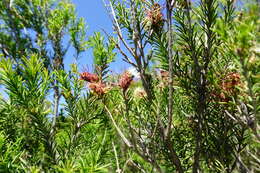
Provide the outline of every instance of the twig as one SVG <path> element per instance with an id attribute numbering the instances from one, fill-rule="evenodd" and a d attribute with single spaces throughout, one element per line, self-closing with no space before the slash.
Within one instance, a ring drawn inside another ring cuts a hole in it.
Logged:
<path id="1" fill-rule="evenodd" d="M 137 65 L 133 63 L 129 57 L 125 54 L 118 43 L 113 40 L 112 40 L 115 45 L 115 46 L 119 51 L 124 58 L 123 60 L 130 64 L 136 68 L 137 66 Z M 108 33 L 103 29 L 102 28 L 103 32 L 108 36 L 106 37 L 110 37 Z"/>
<path id="2" fill-rule="evenodd" d="M 119 135 L 127 146 L 130 148 L 132 147 L 132 145 L 128 139 L 126 138 L 121 130 L 117 125 L 111 113 L 107 107 L 108 106 L 105 106 L 105 110 L 106 110 L 109 116 L 109 117 L 111 120 Z"/>
<path id="3" fill-rule="evenodd" d="M 122 172 L 120 168 L 118 157 L 116 149 L 113 141 L 112 140 L 112 144 L 115 156 L 117 168 L 116 172 L 119 173 L 121 173 Z"/>
<path id="4" fill-rule="evenodd" d="M 126 48 L 131 54 L 134 58 L 135 56 L 135 54 L 132 49 L 131 49 L 123 38 L 122 32 L 119 25 L 117 20 L 116 17 L 114 9 L 112 4 L 110 0 L 109 2 L 109 6 L 110 6 L 113 19 L 115 26 L 116 31 L 120 39 Z"/>

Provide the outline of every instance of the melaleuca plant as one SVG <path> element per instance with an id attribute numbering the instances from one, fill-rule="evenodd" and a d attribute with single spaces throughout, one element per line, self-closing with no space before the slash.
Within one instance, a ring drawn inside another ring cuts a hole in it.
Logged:
<path id="1" fill-rule="evenodd" d="M 116 46 L 122 55 L 124 60 L 137 69 L 140 74 L 144 89 L 149 101 L 145 100 L 143 105 L 135 104 L 131 93 L 122 86 L 122 97 L 124 104 L 119 110 L 125 109 L 120 114 L 124 115 L 119 121 L 124 120 L 125 124 L 118 125 L 113 116 L 117 111 L 110 112 L 109 114 L 117 132 L 129 149 L 155 168 L 157 172 L 177 170 L 179 172 L 188 171 L 197 172 L 201 170 L 210 171 L 220 171 L 232 172 L 241 162 L 237 157 L 246 145 L 247 133 L 245 127 L 234 120 L 228 112 L 237 112 L 236 107 L 232 104 L 232 100 L 237 100 L 240 93 L 241 84 L 239 72 L 228 67 L 236 62 L 232 52 L 232 45 L 228 45 L 222 36 L 233 29 L 231 25 L 236 14 L 235 9 L 236 4 L 231 0 L 224 3 L 216 1 L 201 1 L 197 4 L 186 1 L 166 1 L 163 6 L 154 1 L 110 1 L 109 3 L 114 29 L 120 41 Z M 158 77 L 159 81 L 154 78 L 152 83 L 148 85 L 146 76 L 147 68 L 151 65 L 148 57 L 153 58 L 160 63 L 159 66 L 164 69 Z M 190 131 L 195 132 L 190 135 L 180 137 L 179 131 L 186 131 L 175 124 L 184 121 Z M 173 138 L 182 141 L 191 141 L 180 148 L 179 142 L 174 143 Z M 154 29 L 151 27 L 161 18 L 161 24 Z M 186 105 L 183 110 L 177 103 L 183 103 L 184 99 Z M 225 27 L 225 31 L 219 32 L 220 23 Z M 178 152 L 190 146 L 190 152 Z M 129 53 L 123 53 L 121 46 L 126 48 Z M 145 49 L 148 44 L 152 45 L 152 50 Z M 165 10 L 166 17 L 163 17 L 161 10 Z M 163 85 L 157 85 L 163 79 L 167 81 L 160 83 Z M 124 134 L 125 129 L 128 129 L 128 134 Z M 251 37 L 243 37 L 251 41 Z M 133 56 L 134 62 L 128 55 Z M 147 11 L 140 11 L 141 7 Z M 157 88 L 152 91 L 148 88 Z M 125 74 L 121 78 L 127 78 Z M 155 94 L 159 89 L 159 95 Z M 153 134 L 151 139 L 149 133 Z"/>
<path id="2" fill-rule="evenodd" d="M 87 43 L 89 47 L 91 47 L 93 52 L 94 68 L 94 73 L 85 71 L 79 74 L 76 64 L 71 65 L 71 71 L 67 72 L 62 70 L 55 72 L 57 77 L 60 89 L 65 102 L 64 107 L 64 117 L 67 122 L 67 125 L 60 129 L 57 135 L 60 146 L 59 151 L 62 164 L 55 167 L 59 170 L 66 171 L 87 170 L 91 172 L 107 170 L 108 164 L 105 163 L 106 158 L 102 158 L 102 154 L 110 154 L 111 145 L 111 141 L 105 139 L 112 138 L 111 134 L 107 135 L 107 131 L 111 132 L 110 130 L 110 126 L 107 122 L 107 118 L 105 114 L 103 105 L 106 99 L 106 95 L 110 90 L 110 85 L 107 78 L 109 74 L 109 64 L 115 59 L 114 47 L 114 43 L 109 40 L 106 44 L 100 33 L 95 33 L 94 36 L 90 37 Z M 64 124 L 59 120 L 57 126 Z M 84 134 L 89 132 L 89 135 Z"/>
<path id="3" fill-rule="evenodd" d="M 219 33 L 226 33 L 224 34 L 220 34 L 223 39 L 225 44 L 229 46 L 228 52 L 230 52 L 229 56 L 234 60 L 229 64 L 230 66 L 229 70 L 235 71 L 237 76 L 237 80 L 239 81 L 239 85 L 236 86 L 238 93 L 239 93 L 237 97 L 234 97 L 231 103 L 234 105 L 234 110 L 227 110 L 227 116 L 233 120 L 236 123 L 242 126 L 248 134 L 248 141 L 251 141 L 251 144 L 246 146 L 242 151 L 237 153 L 236 156 L 239 160 L 240 169 L 253 172 L 258 169 L 255 165 L 255 158 L 256 154 L 259 150 L 259 148 L 256 144 L 259 139 L 259 105 L 259 68 L 259 21 L 259 15 L 257 12 L 259 9 L 259 4 L 250 1 L 246 6 L 246 8 L 242 11 L 238 12 L 238 14 L 232 21 L 235 23 L 229 31 L 224 32 L 220 29 L 218 29 Z M 249 164 L 250 161 L 253 164 Z"/>
<path id="4" fill-rule="evenodd" d="M 11 142 L 8 140 L 6 135 L 3 134 L 5 133 L 1 133 L 0 136 L 0 150 L 1 154 L 0 161 L 0 171 L 3 172 L 9 172 L 22 171 L 23 169 L 22 165 L 19 164 L 20 160 L 18 159 L 21 158 L 21 157 L 23 153 L 21 142 L 23 137 L 21 137 L 12 142 Z"/>
<path id="5" fill-rule="evenodd" d="M 106 137 L 104 133 L 102 132 L 97 133 L 97 128 L 102 124 L 98 118 L 103 115 L 102 109 L 99 105 L 98 97 L 89 92 L 86 92 L 86 87 L 84 87 L 85 81 L 80 79 L 80 75 L 75 64 L 71 66 L 71 70 L 68 74 L 64 70 L 57 71 L 57 75 L 60 86 L 65 103 L 63 106 L 64 108 L 64 114 L 63 116 L 64 120 L 58 119 L 57 126 L 60 126 L 59 131 L 57 135 L 57 139 L 59 144 L 58 152 L 59 150 L 60 156 L 61 164 L 54 167 L 63 172 L 69 171 L 86 170 L 99 170 L 105 169 L 106 166 L 101 161 L 98 155 L 95 155 L 94 152 L 99 152 L 103 151 L 103 147 Z M 101 143 L 103 145 L 97 145 Z M 103 138 L 99 137 L 102 136 Z"/>
<path id="6" fill-rule="evenodd" d="M 84 19 L 76 17 L 74 4 L 66 0 L 1 0 L 0 5 L 0 83 L 1 87 L 0 110 L 0 172 L 121 172 L 157 172 L 161 173 L 176 172 L 182 173 L 187 172 L 197 173 L 202 172 L 255 172 L 259 171 L 259 37 L 259 2 L 242 3 L 231 0 L 224 1 L 210 0 L 191 1 L 187 0 L 112 0 L 104 1 L 112 21 L 114 32 L 110 35 L 105 30 L 106 38 L 97 31 L 87 39 Z M 78 60 L 86 49 L 91 49 L 93 57 L 93 71 L 78 71 L 81 66 Z M 129 64 L 131 70 L 127 70 L 118 75 L 112 74 L 110 65 L 117 57 Z M 64 59 L 69 49 L 74 51 L 75 64 L 71 64 L 69 71 L 64 69 Z M 136 77 L 131 74 L 133 68 L 137 73 Z"/>
<path id="7" fill-rule="evenodd" d="M 206 170 L 208 166 L 210 170 L 224 169 L 228 172 L 232 172 L 237 162 L 236 157 L 237 153 L 241 152 L 245 144 L 246 135 L 245 128 L 232 120 L 226 113 L 226 110 L 235 111 L 234 106 L 230 104 L 231 99 L 236 99 L 237 93 L 236 87 L 240 84 L 239 74 L 235 71 L 231 71 L 228 67 L 230 64 L 234 63 L 234 59 L 227 53 L 221 60 L 220 58 L 223 52 L 223 46 L 227 50 L 231 48 L 229 44 L 228 46 L 217 36 L 219 36 L 215 30 L 217 21 L 221 21 L 224 26 L 227 26 L 234 15 L 234 9 L 235 5 L 232 1 L 225 4 L 218 3 L 217 1 L 201 1 L 198 8 L 189 5 L 185 8 L 176 11 L 176 17 L 177 21 L 176 26 L 178 35 L 177 40 L 180 45 L 177 49 L 178 53 L 176 57 L 177 67 L 177 80 L 180 80 L 180 84 L 186 91 L 188 96 L 192 101 L 193 112 L 190 117 L 195 131 L 194 135 L 195 139 L 195 150 L 193 168 L 193 172 L 197 172 L 199 169 Z M 223 11 L 217 9 L 221 4 L 225 7 Z M 193 13 L 192 9 L 196 9 L 197 13 Z M 199 23 L 195 23 L 196 19 Z M 226 29 L 231 29 L 227 27 Z"/>

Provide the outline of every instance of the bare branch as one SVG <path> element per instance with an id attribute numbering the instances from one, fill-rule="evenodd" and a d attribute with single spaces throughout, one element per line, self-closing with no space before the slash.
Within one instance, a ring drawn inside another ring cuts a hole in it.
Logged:
<path id="1" fill-rule="evenodd" d="M 123 38 L 122 32 L 118 23 L 117 18 L 116 20 L 116 15 L 112 4 L 110 0 L 109 2 L 109 6 L 110 6 L 113 19 L 112 23 L 113 21 L 115 28 L 115 29 L 120 39 L 126 48 L 131 54 L 133 57 L 136 57 L 136 55 L 130 47 Z"/>
<path id="2" fill-rule="evenodd" d="M 130 64 L 136 68 L 138 66 L 131 61 L 131 60 L 124 52 L 121 48 L 119 44 L 113 40 L 113 44 L 114 43 L 116 47 L 124 58 L 123 59 L 124 61 Z M 103 29 L 102 29 L 105 34 L 109 37 L 110 37 L 108 33 Z"/>
<path id="3" fill-rule="evenodd" d="M 168 123 L 165 134 L 166 139 L 168 139 L 170 135 L 171 131 L 171 129 L 173 118 L 173 94 L 174 90 L 173 85 L 173 58 L 172 41 L 172 12 L 171 1 L 168 1 L 167 4 L 167 16 L 168 34 L 168 55 L 169 61 L 168 59 L 169 65 L 169 93 L 168 100 L 169 98 L 168 109 Z"/>

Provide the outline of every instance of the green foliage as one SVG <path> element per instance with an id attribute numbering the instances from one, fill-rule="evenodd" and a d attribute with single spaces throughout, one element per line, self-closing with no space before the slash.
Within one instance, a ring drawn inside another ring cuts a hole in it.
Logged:
<path id="1" fill-rule="evenodd" d="M 3 59 L 1 61 L 1 80 L 7 92 L 10 102 L 10 103 L 5 104 L 10 106 L 12 109 L 3 108 L 3 115 L 7 115 L 8 118 L 12 119 L 17 117 L 19 119 L 11 122 L 15 123 L 11 125 L 15 127 L 15 132 L 23 136 L 23 148 L 24 146 L 29 153 L 36 154 L 45 145 L 46 152 L 50 155 L 46 156 L 46 160 L 50 159 L 55 162 L 55 155 L 54 146 L 53 135 L 49 126 L 47 117 L 51 111 L 47 105 L 41 103 L 46 103 L 46 98 L 49 90 L 50 82 L 50 77 L 48 71 L 44 68 L 43 63 L 36 54 L 33 54 L 30 59 L 23 58 L 21 68 L 20 75 L 15 71 L 12 66 L 12 61 Z M 27 152 L 27 157 L 30 158 L 31 157 Z M 16 140 L 12 138 L 8 140 Z M 28 145 L 30 142 L 32 145 Z"/>
<path id="2" fill-rule="evenodd" d="M 63 1 L 61 1 L 55 10 L 51 11 L 50 16 L 48 20 L 49 35 L 52 38 L 50 39 L 55 39 L 56 36 L 64 34 L 64 30 L 66 27 L 70 22 L 71 18 L 75 18 L 74 13 L 74 8 L 72 4 L 67 3 Z"/>
<path id="3" fill-rule="evenodd" d="M 98 74 L 101 79 L 105 79 L 107 77 L 109 64 L 115 60 L 116 53 L 113 52 L 115 48 L 115 44 L 114 43 L 113 38 L 109 38 L 109 41 L 106 43 L 104 43 L 104 38 L 99 32 L 95 32 L 93 36 L 90 37 L 88 43 L 89 47 L 93 48 L 93 52 L 95 68 L 95 72 Z"/>
<path id="4" fill-rule="evenodd" d="M 74 20 L 70 29 L 70 33 L 72 42 L 73 45 L 76 50 L 77 58 L 80 53 L 86 50 L 86 46 L 87 42 L 85 40 L 86 34 L 85 23 L 82 17 L 78 20 Z"/>
<path id="5" fill-rule="evenodd" d="M 21 165 L 19 163 L 21 158 L 23 154 L 21 142 L 22 142 L 22 137 L 13 142 L 10 143 L 6 137 L 2 132 L 0 135 L 0 149 L 1 153 L 0 160 L 0 171 L 3 172 L 12 172 L 20 170 L 21 172 L 22 168 Z"/>

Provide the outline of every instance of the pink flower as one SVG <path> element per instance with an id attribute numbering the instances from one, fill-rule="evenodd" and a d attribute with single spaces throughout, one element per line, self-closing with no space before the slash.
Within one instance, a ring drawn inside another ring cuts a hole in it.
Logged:
<path id="1" fill-rule="evenodd" d="M 87 81 L 88 82 L 98 82 L 99 81 L 99 77 L 95 74 L 93 74 L 88 72 L 84 72 L 80 74 L 80 79 L 83 80 Z"/>
<path id="2" fill-rule="evenodd" d="M 127 71 L 125 72 L 121 75 L 119 82 L 119 86 L 123 89 L 124 92 L 128 89 L 130 85 L 133 80 L 133 76 L 128 72 Z"/>
<path id="3" fill-rule="evenodd" d="M 88 87 L 95 93 L 100 96 L 104 95 L 107 91 L 108 87 L 105 87 L 107 86 L 103 83 L 99 83 L 101 82 L 97 83 L 89 83 Z"/>

